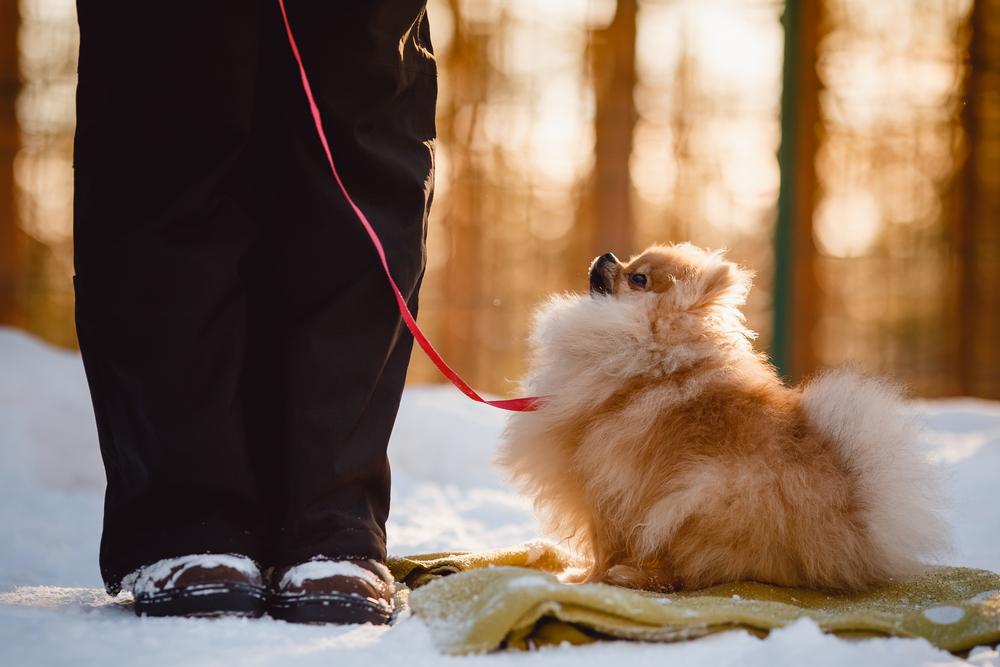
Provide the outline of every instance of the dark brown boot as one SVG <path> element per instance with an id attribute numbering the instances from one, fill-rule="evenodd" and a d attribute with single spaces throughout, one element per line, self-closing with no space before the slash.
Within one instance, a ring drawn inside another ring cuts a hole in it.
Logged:
<path id="1" fill-rule="evenodd" d="M 203 554 L 164 559 L 141 568 L 136 572 L 132 588 L 137 616 L 235 616 L 260 617 L 266 607 L 267 593 L 258 567 L 251 559 L 244 556 L 221 554 Z"/>
<path id="2" fill-rule="evenodd" d="M 334 560 L 319 558 L 289 567 L 276 569 L 273 573 L 271 595 L 268 610 L 272 617 L 290 622 L 350 624 L 361 623 L 386 624 L 393 614 L 393 579 L 385 565 L 372 560 Z"/>

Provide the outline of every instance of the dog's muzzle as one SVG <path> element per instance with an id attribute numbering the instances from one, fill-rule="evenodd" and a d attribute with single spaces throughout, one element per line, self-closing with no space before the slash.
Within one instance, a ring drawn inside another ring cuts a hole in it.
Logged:
<path id="1" fill-rule="evenodd" d="M 609 252 L 596 258 L 591 265 L 589 273 L 590 290 L 591 294 L 596 294 L 607 295 L 611 293 L 614 278 L 620 264 L 617 258 L 614 254 Z"/>

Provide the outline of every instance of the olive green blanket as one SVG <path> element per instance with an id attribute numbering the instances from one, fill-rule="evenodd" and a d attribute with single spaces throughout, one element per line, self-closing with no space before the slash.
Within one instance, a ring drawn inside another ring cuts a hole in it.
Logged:
<path id="1" fill-rule="evenodd" d="M 575 565 L 566 553 L 549 544 L 535 543 L 521 547 L 482 553 L 442 553 L 391 559 L 389 566 L 397 580 L 410 587 L 409 606 L 428 625 L 438 649 L 453 655 L 504 648 L 525 648 L 562 642 L 583 643 L 605 638 L 672 642 L 739 627 L 761 635 L 804 616 L 812 619 L 825 631 L 851 637 L 887 636 L 922 637 L 937 647 L 958 653 L 976 646 L 1000 642 L 1000 575 L 982 570 L 940 567 L 919 578 L 857 595 L 838 595 L 747 582 L 676 594 L 653 594 L 598 584 L 569 585 L 560 582 L 555 575 Z"/>

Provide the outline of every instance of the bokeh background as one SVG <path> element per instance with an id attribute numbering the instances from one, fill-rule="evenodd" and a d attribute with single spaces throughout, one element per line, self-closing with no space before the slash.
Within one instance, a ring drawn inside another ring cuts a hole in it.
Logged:
<path id="1" fill-rule="evenodd" d="M 551 291 L 584 290 L 589 259 L 608 250 L 625 257 L 653 242 L 682 241 L 723 248 L 759 276 L 746 312 L 785 376 L 798 380 L 821 366 L 852 361 L 869 370 L 894 375 L 922 396 L 967 395 L 1000 398 L 1000 0 L 431 0 L 429 11 L 440 69 L 437 193 L 429 233 L 429 261 L 419 320 L 449 362 L 481 389 L 509 395 L 522 370 L 531 309 Z M 0 323 L 21 327 L 63 347 L 75 347 L 72 284 L 72 148 L 77 37 L 74 0 L 0 0 Z M 408 379 L 421 383 L 442 381 L 418 351 Z"/>

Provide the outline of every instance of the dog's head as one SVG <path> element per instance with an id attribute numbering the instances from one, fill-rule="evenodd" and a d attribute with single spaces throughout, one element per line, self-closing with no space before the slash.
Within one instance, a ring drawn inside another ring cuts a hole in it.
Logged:
<path id="1" fill-rule="evenodd" d="M 610 253 L 599 256 L 592 262 L 589 273 L 591 295 L 607 296 L 619 299 L 632 299 L 645 295 L 654 295 L 661 306 L 670 310 L 689 311 L 713 307 L 735 308 L 745 303 L 753 275 L 730 261 L 725 260 L 721 251 L 707 251 L 687 243 L 667 246 L 661 245 L 653 246 L 623 263 Z"/>

